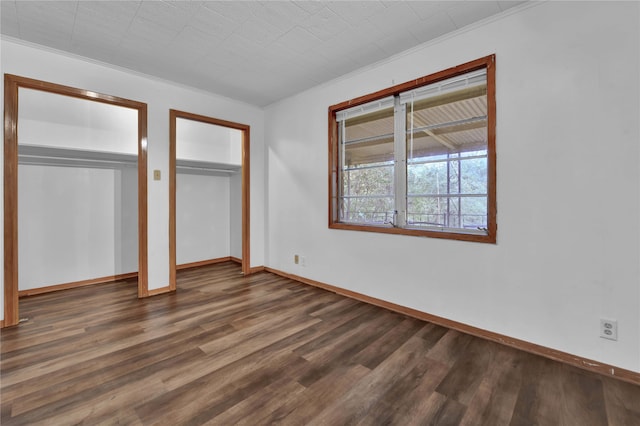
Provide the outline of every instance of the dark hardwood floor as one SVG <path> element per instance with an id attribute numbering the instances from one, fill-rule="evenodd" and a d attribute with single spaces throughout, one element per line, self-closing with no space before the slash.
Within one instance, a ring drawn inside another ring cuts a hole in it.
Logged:
<path id="1" fill-rule="evenodd" d="M 30 319 L 19 326 L 1 330 L 1 425 L 28 424 L 57 425 L 77 424 L 242 425 L 391 425 L 640 425 L 640 386 L 635 386 L 381 309 L 265 272 L 244 278 L 237 264 L 227 263 L 178 272 L 178 293 L 138 300 L 134 281 L 92 286 L 24 298 L 20 303 L 21 317 Z"/>

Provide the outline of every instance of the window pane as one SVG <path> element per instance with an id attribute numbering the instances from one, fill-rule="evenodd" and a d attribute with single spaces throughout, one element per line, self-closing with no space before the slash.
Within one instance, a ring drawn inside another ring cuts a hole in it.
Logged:
<path id="1" fill-rule="evenodd" d="M 486 156 L 481 158 L 475 158 L 464 160 L 460 162 L 461 174 L 461 192 L 469 194 L 487 194 L 487 161 Z"/>
<path id="2" fill-rule="evenodd" d="M 402 95 L 406 106 L 407 191 L 407 225 L 412 226 L 432 226 L 448 228 L 474 229 L 486 222 L 487 166 L 487 110 L 486 77 L 481 75 L 468 79 L 463 75 Z M 481 195 L 482 197 L 468 197 L 471 195 Z"/>
<path id="3" fill-rule="evenodd" d="M 461 209 L 463 213 L 462 217 L 463 221 L 462 227 L 468 229 L 487 229 L 487 199 L 486 195 L 481 197 L 467 197 L 461 199 Z"/>
<path id="4" fill-rule="evenodd" d="M 410 226 L 431 226 L 447 228 L 478 229 L 483 229 L 487 227 L 487 200 L 486 196 L 467 196 L 463 197 L 455 196 L 414 196 L 408 198 L 407 224 Z"/>
<path id="5" fill-rule="evenodd" d="M 393 195 L 393 164 L 387 164 L 377 167 L 369 167 L 346 169 L 344 172 L 344 196 L 360 196 L 383 195 Z"/>
<path id="6" fill-rule="evenodd" d="M 394 125 L 393 108 L 386 109 L 362 116 L 351 118 L 344 121 L 344 132 L 342 141 L 344 145 L 344 152 L 343 165 L 352 167 L 384 162 L 393 161 L 394 157 Z"/>
<path id="7" fill-rule="evenodd" d="M 437 226 L 441 227 L 445 226 L 446 220 L 446 209 L 445 207 L 446 199 L 438 197 L 418 196 L 420 197 L 409 197 L 408 201 L 407 220 L 407 224 L 413 226 Z"/>
<path id="8" fill-rule="evenodd" d="M 451 197 L 443 196 L 439 197 L 433 196 L 418 196 L 414 197 L 409 197 L 408 201 L 407 224 L 410 226 L 431 226 L 453 228 L 460 227 L 461 219 L 459 206 L 461 200 L 457 197 Z"/>
<path id="9" fill-rule="evenodd" d="M 390 223 L 394 217 L 394 204 L 393 197 L 390 196 L 386 197 L 363 197 L 343 198 L 341 208 L 341 220 L 347 222 L 366 223 L 379 224 Z"/>
<path id="10" fill-rule="evenodd" d="M 339 123 L 340 135 L 340 150 L 339 154 L 341 163 L 340 176 L 341 182 L 340 207 L 340 221 L 347 222 L 381 224 L 393 221 L 394 205 L 394 125 L 393 108 L 385 108 L 374 112 L 346 119 Z"/>
<path id="11" fill-rule="evenodd" d="M 447 172 L 446 163 L 436 163 L 418 164 L 416 165 L 408 164 L 407 169 L 407 191 L 409 195 L 441 194 L 447 192 Z"/>

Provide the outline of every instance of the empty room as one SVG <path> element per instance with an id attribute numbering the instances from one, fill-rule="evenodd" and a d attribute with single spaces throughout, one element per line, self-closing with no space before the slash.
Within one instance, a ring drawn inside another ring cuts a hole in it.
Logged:
<path id="1" fill-rule="evenodd" d="M 0 0 L 0 64 L 4 105 L 2 290 L 0 294 L 0 424 L 5 425 L 129 424 L 134 425 L 640 425 L 640 1 L 19 1 Z"/>

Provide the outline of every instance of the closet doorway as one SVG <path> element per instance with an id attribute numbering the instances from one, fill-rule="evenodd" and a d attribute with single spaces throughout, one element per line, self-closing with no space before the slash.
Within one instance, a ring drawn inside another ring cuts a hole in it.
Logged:
<path id="1" fill-rule="evenodd" d="M 170 291 L 176 290 L 176 273 L 177 269 L 214 263 L 229 260 L 241 262 L 243 275 L 251 274 L 250 261 L 249 187 L 250 175 L 249 151 L 251 126 L 171 109 L 170 116 Z"/>
<path id="2" fill-rule="evenodd" d="M 12 75 L 5 73 L 4 223 L 4 327 L 19 324 L 19 296 L 138 276 L 138 297 L 148 297 L 147 270 L 147 191 L 146 170 L 147 134 L 147 106 L 143 103 L 90 91 Z"/>

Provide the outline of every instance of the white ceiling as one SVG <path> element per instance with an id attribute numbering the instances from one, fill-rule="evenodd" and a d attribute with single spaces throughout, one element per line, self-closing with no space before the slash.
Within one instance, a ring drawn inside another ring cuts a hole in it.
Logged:
<path id="1" fill-rule="evenodd" d="M 266 105 L 385 58 L 515 6 L 523 1 L 147 1 L 15 1 L 1 0 L 1 33 L 5 36 L 46 46 L 133 70 L 261 106 Z"/>

